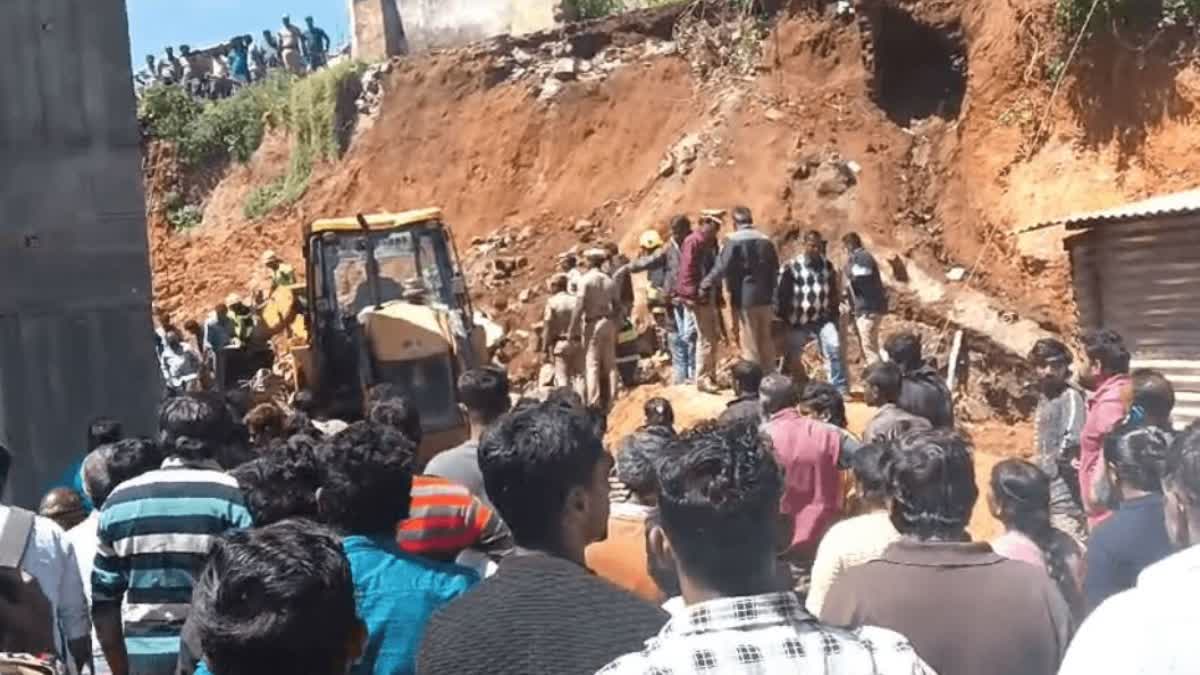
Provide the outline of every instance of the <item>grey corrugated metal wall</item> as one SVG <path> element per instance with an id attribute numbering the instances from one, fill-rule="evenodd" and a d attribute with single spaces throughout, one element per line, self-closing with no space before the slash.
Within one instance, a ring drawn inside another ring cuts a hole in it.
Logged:
<path id="1" fill-rule="evenodd" d="M 1158 369 L 1171 379 L 1177 394 L 1176 422 L 1185 423 L 1200 418 L 1200 303 L 1195 302 L 1200 283 L 1200 215 L 1142 219 L 1122 224 L 1100 226 L 1069 240 L 1081 326 L 1088 328 L 1103 325 L 1121 333 L 1132 346 L 1134 358 L 1133 367 Z"/>
<path id="2" fill-rule="evenodd" d="M 1 0 L 0 5 L 0 391 L 0 436 L 16 455 L 9 496 L 13 502 L 28 505 L 82 453 L 87 422 L 100 414 L 118 417 L 133 432 L 149 433 L 161 387 L 155 366 L 149 314 L 150 279 L 141 182 L 139 142 L 132 91 L 127 19 L 123 0 Z"/>

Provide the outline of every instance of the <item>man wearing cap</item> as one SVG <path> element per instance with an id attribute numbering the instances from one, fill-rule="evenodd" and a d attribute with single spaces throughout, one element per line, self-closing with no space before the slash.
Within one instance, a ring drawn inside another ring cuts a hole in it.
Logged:
<path id="1" fill-rule="evenodd" d="M 602 269 L 609 255 L 606 250 L 598 248 L 589 250 L 584 253 L 588 269 L 580 279 L 578 296 L 579 302 L 572 317 L 570 335 L 582 335 L 585 352 L 586 396 L 588 404 L 606 409 L 614 399 L 616 391 L 616 356 L 617 318 L 620 305 L 616 283 Z"/>
<path id="2" fill-rule="evenodd" d="M 717 234 L 721 224 L 720 216 L 707 214 L 702 218 L 700 228 L 688 235 L 683 245 L 678 275 L 674 288 L 674 296 L 686 309 L 687 321 L 695 326 L 696 340 L 695 373 L 697 388 L 714 394 L 717 390 L 715 380 L 717 357 L 717 345 L 721 337 L 720 300 L 721 296 L 719 286 L 703 290 L 700 285 L 714 267 L 718 255 Z"/>
<path id="3" fill-rule="evenodd" d="M 772 335 L 773 314 L 772 309 L 779 266 L 777 250 L 771 239 L 755 228 L 751 211 L 742 205 L 732 210 L 736 230 L 726 241 L 712 269 L 701 283 L 701 294 L 707 293 L 724 278 L 729 294 L 731 306 L 740 325 L 742 359 L 756 364 L 768 373 L 775 369 L 775 352 Z"/>
<path id="4" fill-rule="evenodd" d="M 568 291 L 569 280 L 566 274 L 560 273 L 553 276 L 548 284 L 552 296 L 547 300 L 543 318 L 542 339 L 541 344 L 544 356 L 554 367 L 554 388 L 571 387 L 583 394 L 582 353 L 574 339 L 579 337 L 571 333 L 572 320 L 581 303 L 580 298 Z"/>
<path id="5" fill-rule="evenodd" d="M 271 292 L 273 293 L 278 287 L 290 285 L 297 283 L 294 269 L 289 265 L 283 262 L 277 254 L 273 251 L 268 250 L 262 254 L 262 261 L 265 267 L 269 269 L 271 280 Z"/>

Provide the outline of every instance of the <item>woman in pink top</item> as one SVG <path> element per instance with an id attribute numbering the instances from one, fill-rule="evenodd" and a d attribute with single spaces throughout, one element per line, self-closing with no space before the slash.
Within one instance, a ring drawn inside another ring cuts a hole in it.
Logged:
<path id="1" fill-rule="evenodd" d="M 1006 526 L 1006 532 L 991 542 L 993 550 L 1001 556 L 1035 565 L 1046 571 L 1056 583 L 1077 618 L 1082 618 L 1083 599 L 1084 559 L 1082 548 L 1072 537 L 1052 527 L 1050 520 L 1050 479 L 1038 466 L 1024 460 L 1009 459 L 996 464 L 992 471 L 989 504 L 992 514 Z"/>

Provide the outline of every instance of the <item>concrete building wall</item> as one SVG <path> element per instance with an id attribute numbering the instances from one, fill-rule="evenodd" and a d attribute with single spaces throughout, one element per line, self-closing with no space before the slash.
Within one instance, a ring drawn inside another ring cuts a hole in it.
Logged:
<path id="1" fill-rule="evenodd" d="M 351 52 L 354 59 L 366 62 L 375 62 L 404 53 L 405 47 L 404 34 L 397 0 L 348 0 L 351 30 Z"/>
<path id="2" fill-rule="evenodd" d="M 459 45 L 505 33 L 528 33 L 555 27 L 555 11 L 562 0 L 397 0 L 405 32 L 410 48 L 417 50 Z"/>
<path id="3" fill-rule="evenodd" d="M 83 452 L 88 421 L 101 415 L 117 417 L 131 433 L 151 433 L 161 389 L 152 342 L 150 278 L 139 147 L 132 86 L 127 22 L 124 0 L 3 0 L 0 4 L 0 439 L 15 455 L 8 495 L 15 504 L 31 505 Z"/>

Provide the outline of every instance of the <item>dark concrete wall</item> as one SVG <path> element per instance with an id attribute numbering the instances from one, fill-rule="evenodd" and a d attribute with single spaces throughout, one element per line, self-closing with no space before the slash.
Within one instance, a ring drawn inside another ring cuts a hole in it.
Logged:
<path id="1" fill-rule="evenodd" d="M 138 135 L 131 79 L 127 18 L 123 0 L 3 0 L 0 4 L 0 438 L 15 454 L 7 502 L 32 505 L 51 481 L 83 454 L 87 422 L 98 415 L 115 416 L 132 432 L 150 433 L 161 388 L 152 344 L 150 279 Z"/>

